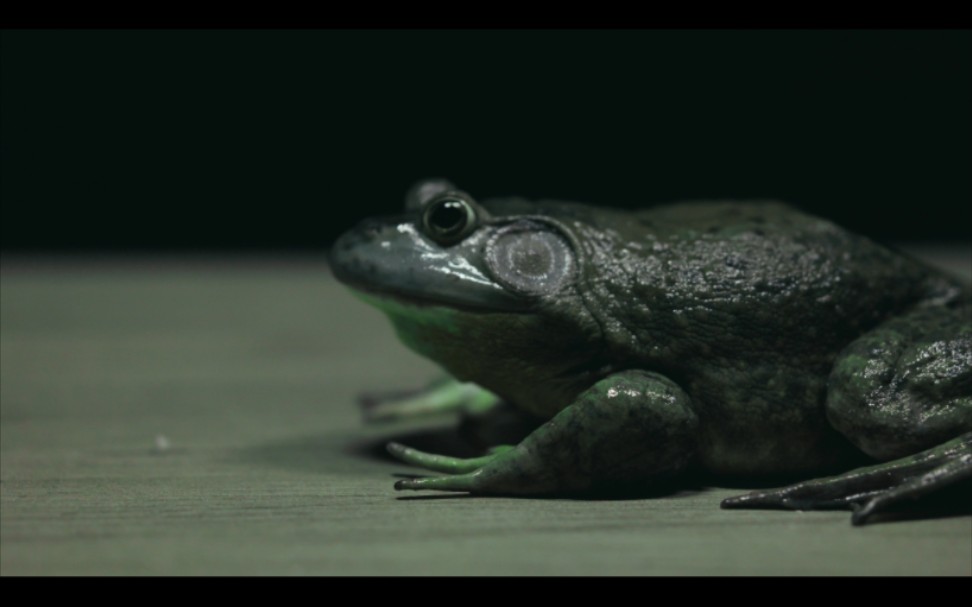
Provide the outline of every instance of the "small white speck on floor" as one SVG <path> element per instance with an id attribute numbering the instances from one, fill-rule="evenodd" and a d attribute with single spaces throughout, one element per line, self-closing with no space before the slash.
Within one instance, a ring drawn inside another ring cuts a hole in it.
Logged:
<path id="1" fill-rule="evenodd" d="M 158 434 L 155 438 L 155 448 L 157 452 L 161 453 L 166 451 L 171 448 L 171 444 L 168 438 L 162 434 Z"/>

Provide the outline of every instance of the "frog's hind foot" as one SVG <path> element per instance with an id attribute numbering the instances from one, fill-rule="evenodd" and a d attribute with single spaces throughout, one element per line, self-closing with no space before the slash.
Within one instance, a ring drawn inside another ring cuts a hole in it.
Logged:
<path id="1" fill-rule="evenodd" d="M 972 509 L 972 431 L 944 444 L 912 456 L 872 466 L 861 468 L 836 476 L 808 481 L 775 490 L 759 491 L 723 500 L 721 506 L 728 509 L 760 508 L 802 510 L 825 509 L 853 509 L 852 522 L 855 526 L 864 524 L 876 513 L 886 511 L 892 506 L 903 502 L 921 500 L 950 488 L 960 488 L 961 499 L 968 501 L 965 505 Z"/>

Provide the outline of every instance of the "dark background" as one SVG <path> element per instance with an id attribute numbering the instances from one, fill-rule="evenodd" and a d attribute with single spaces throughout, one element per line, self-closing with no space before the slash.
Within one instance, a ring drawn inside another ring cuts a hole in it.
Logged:
<path id="1" fill-rule="evenodd" d="M 258 31 L 3 31 L 1 44 L 2 246 L 4 252 L 323 249 L 342 231 L 364 216 L 398 212 L 405 189 L 419 177 L 446 176 L 476 197 L 515 194 L 633 207 L 681 198 L 779 197 L 881 240 L 970 240 L 972 234 L 972 33 L 965 31 Z"/>

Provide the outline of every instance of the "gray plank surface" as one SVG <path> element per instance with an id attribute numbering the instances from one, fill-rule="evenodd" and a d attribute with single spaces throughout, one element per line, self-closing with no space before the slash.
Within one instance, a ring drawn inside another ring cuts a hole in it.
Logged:
<path id="1" fill-rule="evenodd" d="M 0 270 L 0 574 L 499 574 L 578 575 L 781 574 L 972 575 L 972 516 L 958 516 L 851 528 L 847 512 L 720 511 L 718 502 L 739 490 L 701 489 L 657 499 L 595 501 L 403 496 L 392 491 L 393 475 L 411 470 L 372 454 L 374 445 L 420 428 L 415 422 L 369 429 L 361 424 L 353 400 L 359 390 L 421 385 L 436 369 L 398 344 L 385 318 L 352 297 L 332 280 L 320 259 L 7 259 Z M 971 276 L 968 249 L 923 253 Z M 450 420 L 432 420 L 445 432 Z"/>

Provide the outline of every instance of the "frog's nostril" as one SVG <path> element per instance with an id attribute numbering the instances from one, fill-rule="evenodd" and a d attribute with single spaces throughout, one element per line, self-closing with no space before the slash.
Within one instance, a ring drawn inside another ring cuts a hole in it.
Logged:
<path id="1" fill-rule="evenodd" d="M 367 221 L 362 224 L 360 231 L 361 234 L 365 240 L 370 240 L 376 238 L 380 233 L 382 226 L 381 224 L 373 221 Z"/>

